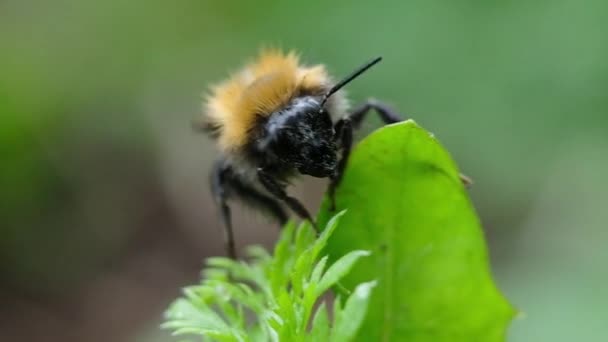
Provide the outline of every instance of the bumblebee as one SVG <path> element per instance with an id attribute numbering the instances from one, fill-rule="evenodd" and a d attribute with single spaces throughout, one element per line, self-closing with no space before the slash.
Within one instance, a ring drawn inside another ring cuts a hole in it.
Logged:
<path id="1" fill-rule="evenodd" d="M 350 111 L 342 88 L 383 59 L 378 57 L 362 65 L 340 81 L 334 83 L 323 65 L 307 66 L 302 64 L 295 53 L 285 53 L 275 50 L 262 52 L 257 59 L 226 81 L 213 87 L 203 106 L 204 116 L 197 126 L 208 133 L 218 144 L 222 155 L 213 168 L 211 175 L 211 190 L 225 228 L 226 249 L 230 257 L 236 258 L 236 253 L 228 199 L 237 198 L 270 215 L 283 226 L 288 219 L 286 208 L 315 225 L 312 216 L 302 203 L 287 193 L 286 188 L 290 180 L 301 174 L 321 178 L 329 178 L 328 194 L 333 208 L 335 191 L 340 182 L 347 163 L 353 140 L 353 129 L 357 128 L 368 112 L 374 110 L 386 124 L 401 121 L 401 117 L 384 104 L 370 100 Z"/>

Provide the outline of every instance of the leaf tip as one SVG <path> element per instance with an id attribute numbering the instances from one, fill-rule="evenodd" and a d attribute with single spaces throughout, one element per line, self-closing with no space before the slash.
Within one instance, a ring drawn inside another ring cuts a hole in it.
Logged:
<path id="1" fill-rule="evenodd" d="M 364 283 L 363 283 L 357 286 L 354 292 L 354 295 L 360 298 L 365 298 L 369 297 L 373 288 L 377 285 L 377 281 L 376 280 L 368 282 Z"/>

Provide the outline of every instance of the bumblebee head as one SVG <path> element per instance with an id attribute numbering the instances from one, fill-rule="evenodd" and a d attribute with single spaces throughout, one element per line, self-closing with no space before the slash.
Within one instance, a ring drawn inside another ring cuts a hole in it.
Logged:
<path id="1" fill-rule="evenodd" d="M 294 99 L 287 107 L 272 115 L 266 126 L 267 137 L 266 141 L 267 147 L 278 160 L 283 164 L 298 170 L 300 173 L 320 178 L 334 176 L 337 164 L 337 149 L 335 141 L 335 134 L 332 122 L 328 112 L 321 108 L 320 102 L 317 97 L 307 96 Z"/>
<path id="2" fill-rule="evenodd" d="M 263 128 L 261 134 L 257 137 L 255 147 L 258 156 L 265 156 L 267 164 L 300 171 L 300 173 L 320 178 L 336 176 L 338 162 L 336 140 L 336 135 L 331 118 L 324 106 L 328 99 L 339 90 L 381 60 L 381 57 L 377 57 L 357 69 L 348 76 L 334 85 L 321 96 L 309 95 L 303 95 L 295 97 L 286 105 L 263 119 Z"/>

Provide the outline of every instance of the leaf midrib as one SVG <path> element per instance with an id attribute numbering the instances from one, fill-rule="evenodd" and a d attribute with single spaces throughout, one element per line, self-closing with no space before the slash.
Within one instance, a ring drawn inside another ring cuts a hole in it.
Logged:
<path id="1" fill-rule="evenodd" d="M 386 261 L 384 269 L 385 274 L 384 278 L 386 282 L 386 291 L 384 292 L 385 306 L 383 314 L 383 318 L 382 341 L 386 342 L 390 341 L 393 333 L 393 325 L 394 323 L 392 317 L 393 309 L 393 277 L 396 273 L 395 266 L 395 254 L 394 249 L 391 244 L 396 236 L 397 224 L 391 224 L 389 229 L 383 229 L 386 247 Z M 399 185 L 401 193 L 406 190 L 406 182 L 400 182 Z M 402 140 L 409 141 L 411 133 L 411 130 L 407 130 L 407 136 Z M 399 218 L 394 216 L 392 222 L 396 222 Z M 398 211 L 394 211 L 395 215 L 398 215 Z M 403 146 L 405 150 L 407 147 Z"/>

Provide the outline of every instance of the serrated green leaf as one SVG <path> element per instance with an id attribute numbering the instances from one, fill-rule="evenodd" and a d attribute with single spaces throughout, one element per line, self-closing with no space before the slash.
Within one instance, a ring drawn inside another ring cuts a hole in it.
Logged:
<path id="1" fill-rule="evenodd" d="M 295 229 L 295 224 L 290 220 L 283 228 L 282 233 L 280 237 L 275 246 L 273 256 L 273 260 L 276 265 L 284 265 L 289 258 Z"/>
<path id="2" fill-rule="evenodd" d="M 317 328 L 310 322 L 313 310 L 319 298 L 325 292 L 315 290 L 319 283 L 327 289 L 346 272 L 351 268 L 355 260 L 366 253 L 358 251 L 345 256 L 323 274 L 328 258 L 324 257 L 317 261 L 315 257 L 323 248 L 338 222 L 336 217 L 322 237 L 314 241 L 311 227 L 305 222 L 296 233 L 294 228 L 283 230 L 274 256 L 267 256 L 261 251 L 253 251 L 261 258 L 255 258 L 249 263 L 222 258 L 211 258 L 202 274 L 209 276 L 201 285 L 184 288 L 184 298 L 177 300 L 167 312 L 165 328 L 172 329 L 173 333 L 199 335 L 212 341 L 306 341 L 314 328 L 316 336 L 323 336 L 320 340 L 327 340 L 330 327 L 329 318 L 325 308 L 317 312 Z M 340 302 L 334 305 L 336 317 L 340 317 Z"/>
<path id="3" fill-rule="evenodd" d="M 282 289 L 278 295 L 278 307 L 275 311 L 282 319 L 283 323 L 279 332 L 279 336 L 282 338 L 293 334 L 297 325 L 296 321 L 296 317 L 297 313 L 287 289 Z"/>
<path id="4" fill-rule="evenodd" d="M 347 274 L 352 268 L 359 258 L 371 255 L 368 251 L 357 250 L 348 253 L 335 262 L 333 265 L 331 265 L 322 277 L 316 287 L 317 295 L 322 294 L 335 284 Z"/>
<path id="5" fill-rule="evenodd" d="M 196 307 L 190 302 L 181 298 L 175 302 L 169 309 L 166 314 L 167 318 L 172 320 L 163 325 L 168 328 L 175 328 L 179 327 L 183 328 L 188 327 L 196 327 L 202 329 L 225 331 L 229 329 L 225 322 L 214 312 L 206 308 L 200 309 Z"/>
<path id="6" fill-rule="evenodd" d="M 324 272 L 326 263 L 328 259 L 328 256 L 325 256 L 319 260 L 315 266 L 311 275 L 310 279 L 310 283 L 318 283 L 320 280 L 323 273 Z"/>
<path id="7" fill-rule="evenodd" d="M 339 324 L 339 323 L 342 318 L 342 298 L 340 295 L 336 295 L 333 302 L 332 309 L 332 316 L 335 323 L 335 324 Z"/>
<path id="8" fill-rule="evenodd" d="M 267 250 L 262 247 L 257 245 L 252 245 L 254 246 L 248 246 L 246 250 L 247 250 L 247 255 L 258 261 L 264 262 L 265 261 L 269 261 L 272 257 L 268 252 Z"/>
<path id="9" fill-rule="evenodd" d="M 348 215 L 343 216 L 340 223 L 348 229 L 337 230 L 329 240 L 326 249 L 332 260 L 354 249 L 372 250 L 372 255 L 360 261 L 354 270 L 340 282 L 352 290 L 358 283 L 377 278 L 378 284 L 373 293 L 368 313 L 357 337 L 358 341 L 504 341 L 505 330 L 513 314 L 513 310 L 495 286 L 490 275 L 486 248 L 479 222 L 465 190 L 460 181 L 457 168 L 449 155 L 432 136 L 413 122 L 409 121 L 384 127 L 373 133 L 361 142 L 353 152 L 343 179 L 336 193 L 337 210 L 348 209 Z M 332 216 L 326 199 L 318 220 L 321 225 Z"/>
<path id="10" fill-rule="evenodd" d="M 297 230 L 295 240 L 295 249 L 294 254 L 299 255 L 305 250 L 310 247 L 310 245 L 314 242 L 315 238 L 315 234 L 309 222 L 305 221 L 300 224 Z"/>
<path id="11" fill-rule="evenodd" d="M 360 327 L 367 312 L 370 296 L 373 288 L 377 282 L 373 281 L 358 285 L 351 296 L 347 300 L 341 314 L 342 319 L 337 323 L 332 332 L 331 341 L 337 342 L 350 341 L 354 338 Z"/>
<path id="12" fill-rule="evenodd" d="M 312 325 L 308 341 L 312 342 L 321 341 L 328 341 L 330 328 L 329 323 L 329 319 L 327 309 L 324 302 L 319 305 L 316 311 L 312 323 Z"/>
<path id="13" fill-rule="evenodd" d="M 286 283 L 288 274 L 291 272 L 291 268 L 293 261 L 293 255 L 292 250 L 295 227 L 294 223 L 290 221 L 283 229 L 278 242 L 275 247 L 271 267 L 268 271 L 267 275 L 270 279 L 270 284 L 272 292 L 278 291 L 282 284 Z"/>
<path id="14" fill-rule="evenodd" d="M 311 271 L 312 265 L 314 261 L 312 258 L 312 253 L 310 249 L 308 249 L 301 254 L 297 259 L 295 263 L 293 268 L 293 272 L 291 276 L 293 291 L 296 296 L 302 293 L 305 282 L 308 275 Z"/>
<path id="15" fill-rule="evenodd" d="M 241 336 L 237 334 L 226 333 L 218 331 L 210 330 L 204 330 L 200 333 L 210 338 L 214 341 L 223 342 L 243 342 L 247 340 L 245 336 Z"/>
<path id="16" fill-rule="evenodd" d="M 344 210 L 328 218 L 327 222 L 324 228 L 319 237 L 315 242 L 312 247 L 312 258 L 315 259 L 319 256 L 319 254 L 325 247 L 329 238 L 330 238 L 336 229 L 342 217 L 347 212 Z"/>
<path id="17" fill-rule="evenodd" d="M 235 268 L 237 267 L 239 262 L 229 258 L 223 257 L 209 257 L 207 260 L 207 265 L 213 268 L 219 268 L 228 269 Z"/>

